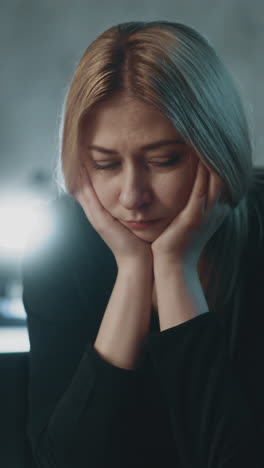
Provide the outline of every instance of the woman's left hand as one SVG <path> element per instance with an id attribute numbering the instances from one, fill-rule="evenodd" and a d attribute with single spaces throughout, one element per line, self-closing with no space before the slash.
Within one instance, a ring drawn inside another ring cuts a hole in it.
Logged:
<path id="1" fill-rule="evenodd" d="M 199 258 L 206 244 L 223 222 L 230 208 L 226 203 L 219 201 L 223 190 L 223 183 L 219 177 L 214 173 L 209 171 L 202 161 L 199 160 L 196 177 L 191 194 L 187 203 L 183 210 L 179 213 L 162 233 L 151 245 L 153 258 L 158 258 L 171 263 L 197 266 Z M 205 212 L 203 209 L 205 201 L 206 203 Z"/>

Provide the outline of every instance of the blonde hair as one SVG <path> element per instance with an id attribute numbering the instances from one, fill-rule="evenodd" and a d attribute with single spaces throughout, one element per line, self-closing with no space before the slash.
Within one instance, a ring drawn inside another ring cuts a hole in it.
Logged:
<path id="1" fill-rule="evenodd" d="M 212 170 L 219 174 L 225 185 L 226 191 L 226 199 L 230 207 L 229 214 L 224 222 L 208 243 L 203 252 L 208 264 L 209 280 L 207 299 L 210 308 L 221 310 L 236 297 L 237 308 L 239 303 L 236 286 L 240 267 L 240 258 L 248 237 L 248 202 L 247 193 L 255 185 L 254 169 L 252 163 L 252 149 L 251 127 L 238 91 L 238 86 L 206 38 L 192 28 L 184 24 L 165 21 L 142 22 L 122 23 L 109 28 L 89 45 L 76 68 L 65 100 L 60 137 L 60 157 L 57 168 L 57 181 L 59 190 L 72 194 L 76 175 L 79 169 L 82 140 L 82 127 L 86 115 L 92 111 L 94 105 L 116 94 L 124 94 L 134 96 L 158 108 L 169 118 L 186 142 L 194 148 L 199 158 Z"/>

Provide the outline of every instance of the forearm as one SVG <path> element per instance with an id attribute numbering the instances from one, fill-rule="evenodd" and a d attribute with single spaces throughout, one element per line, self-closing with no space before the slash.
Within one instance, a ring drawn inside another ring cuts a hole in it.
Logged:
<path id="1" fill-rule="evenodd" d="M 162 331 L 180 324 L 208 311 L 208 307 L 196 267 L 189 267 L 182 265 L 176 265 L 170 264 L 159 259 L 154 259 L 154 276 L 155 280 L 160 326 L 160 330 Z"/>
<path id="2" fill-rule="evenodd" d="M 153 283 L 153 266 L 152 262 L 144 261 L 135 261 L 119 268 L 115 285 L 101 323 L 94 347 L 101 356 L 110 363 L 119 367 L 129 369 L 134 367 L 141 350 L 141 346 L 149 328 L 151 312 L 151 303 Z"/>

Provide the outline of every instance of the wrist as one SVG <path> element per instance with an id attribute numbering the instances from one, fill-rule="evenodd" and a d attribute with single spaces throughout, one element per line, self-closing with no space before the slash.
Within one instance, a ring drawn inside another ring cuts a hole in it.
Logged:
<path id="1" fill-rule="evenodd" d="M 128 270 L 128 271 L 132 270 L 136 270 L 142 272 L 148 272 L 153 271 L 153 257 L 151 256 L 146 255 L 146 256 L 130 258 L 127 258 L 123 260 L 118 262 L 117 267 L 118 265 L 118 270 Z"/>
<path id="2" fill-rule="evenodd" d="M 180 324 L 208 311 L 208 306 L 198 274 L 197 269 L 194 265 L 183 263 L 173 263 L 157 257 L 154 261 L 154 275 L 157 294 L 157 298 L 160 326 L 160 330 L 162 331 Z"/>
<path id="3" fill-rule="evenodd" d="M 162 275 L 172 272 L 175 274 L 183 275 L 187 274 L 197 274 L 198 271 L 197 267 L 197 263 L 189 261 L 189 262 L 178 259 L 167 258 L 163 256 L 155 255 L 157 256 L 153 256 L 153 266 L 155 275 L 162 271 Z"/>

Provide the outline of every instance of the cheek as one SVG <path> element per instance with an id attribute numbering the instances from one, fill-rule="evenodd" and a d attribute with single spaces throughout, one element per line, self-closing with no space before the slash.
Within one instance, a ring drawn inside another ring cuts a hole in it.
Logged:
<path id="1" fill-rule="evenodd" d="M 95 178 L 91 178 L 91 181 L 95 192 L 97 196 L 97 197 L 103 206 L 104 208 L 108 210 L 113 205 L 115 197 L 115 192 L 111 184 L 107 183 L 104 182 L 98 179 L 95 180 Z"/>
<path id="2" fill-rule="evenodd" d="M 181 173 L 177 173 L 177 175 L 167 178 L 167 180 L 163 180 L 161 184 L 157 188 L 156 193 L 163 207 L 165 208 L 173 214 L 177 214 L 186 205 L 190 195 L 192 188 L 193 182 L 188 171 L 182 171 Z"/>
<path id="3" fill-rule="evenodd" d="M 163 207 L 166 208 L 174 213 L 178 212 L 184 207 L 188 200 L 189 196 L 189 190 L 186 184 L 177 184 L 172 187 L 168 187 L 168 186 L 162 191 L 160 196 L 159 197 L 160 200 Z"/>

